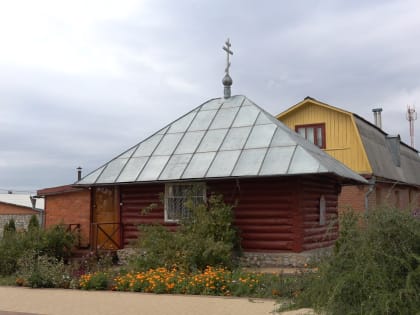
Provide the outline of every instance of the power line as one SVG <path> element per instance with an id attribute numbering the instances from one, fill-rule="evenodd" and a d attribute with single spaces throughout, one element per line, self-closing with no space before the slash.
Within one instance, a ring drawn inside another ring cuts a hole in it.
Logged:
<path id="1" fill-rule="evenodd" d="M 36 191 L 32 190 L 20 190 L 10 189 L 0 188 L 0 191 L 4 191 L 4 192 L 12 194 L 16 193 L 18 194 L 23 193 L 36 194 Z"/>

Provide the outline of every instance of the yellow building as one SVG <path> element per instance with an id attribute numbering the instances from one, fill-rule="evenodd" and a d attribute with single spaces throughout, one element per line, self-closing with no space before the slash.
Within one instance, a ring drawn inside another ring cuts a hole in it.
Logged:
<path id="1" fill-rule="evenodd" d="M 339 202 L 340 207 L 351 207 L 357 210 L 363 211 L 380 204 L 388 203 L 403 208 L 409 207 L 416 210 L 420 203 L 420 159 L 418 151 L 402 142 L 398 136 L 392 136 L 387 134 L 378 126 L 351 112 L 327 104 L 310 97 L 306 98 L 275 117 L 281 121 L 290 128 L 316 145 L 351 169 L 362 175 L 370 181 L 370 185 L 355 187 L 344 187 Z M 381 113 L 377 111 L 377 118 Z"/>

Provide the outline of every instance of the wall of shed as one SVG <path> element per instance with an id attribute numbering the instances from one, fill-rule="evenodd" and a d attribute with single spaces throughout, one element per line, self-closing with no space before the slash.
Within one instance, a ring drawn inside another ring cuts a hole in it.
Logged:
<path id="1" fill-rule="evenodd" d="M 211 181 L 207 182 L 208 192 L 222 193 L 227 203 L 236 205 L 234 209 L 235 218 L 234 223 L 239 229 L 242 242 L 242 247 L 245 252 L 268 252 L 289 251 L 300 252 L 304 250 L 322 247 L 330 245 L 336 234 L 325 236 L 327 226 L 319 227 L 319 199 L 322 193 L 327 199 L 327 214 L 330 221 L 337 216 L 337 194 L 335 181 L 319 176 L 315 178 L 309 177 L 303 181 L 297 177 L 289 177 L 278 179 L 247 179 Z M 148 184 L 146 185 L 129 185 L 120 187 L 121 199 L 121 221 L 124 227 L 123 238 L 125 247 L 138 237 L 138 224 L 164 223 L 164 209 L 162 200 L 164 189 L 164 184 Z M 175 224 L 165 224 L 171 228 L 175 228 Z"/>
<path id="2" fill-rule="evenodd" d="M 45 196 L 45 224 L 46 228 L 59 224 L 80 224 L 80 245 L 84 247 L 88 246 L 90 242 L 89 238 L 90 232 L 91 214 L 90 210 L 91 204 L 91 194 L 90 190 L 81 190 L 77 191 L 69 192 Z"/>
<path id="3" fill-rule="evenodd" d="M 368 174 L 372 173 L 370 165 L 359 137 L 358 132 L 350 114 L 348 114 L 315 104 L 308 100 L 307 103 L 279 118 L 286 125 L 294 131 L 296 125 L 325 123 L 326 148 L 325 151 L 338 160 L 353 170 L 359 173 Z"/>

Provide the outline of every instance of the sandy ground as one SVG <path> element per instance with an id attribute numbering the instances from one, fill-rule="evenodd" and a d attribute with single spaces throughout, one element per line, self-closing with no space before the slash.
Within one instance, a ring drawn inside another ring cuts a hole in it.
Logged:
<path id="1" fill-rule="evenodd" d="M 62 289 L 36 289 L 13 287 L 0 287 L 0 315 L 32 315 L 36 314 L 49 315 L 112 315 L 119 314 L 130 315 L 147 314 L 160 315 L 173 315 L 177 314 L 188 315 L 211 315 L 215 314 L 222 315 L 254 315 L 273 314 L 276 308 L 274 300 L 259 299 L 215 297 L 172 295 L 161 295 L 121 292 L 99 291 L 66 290 Z M 296 315 L 311 314 L 307 309 L 282 313 L 289 315 Z"/>
<path id="2" fill-rule="evenodd" d="M 122 292 L 107 292 L 72 290 L 50 289 L 37 289 L 10 287 L 0 287 L 0 311 L 13 312 L 23 312 L 37 314 L 66 315 L 110 315 L 121 314 L 128 315 L 149 314 L 158 315 L 173 314 L 192 315 L 223 314 L 247 315 L 270 314 L 275 308 L 275 300 L 270 300 L 193 296 L 145 294 Z"/>

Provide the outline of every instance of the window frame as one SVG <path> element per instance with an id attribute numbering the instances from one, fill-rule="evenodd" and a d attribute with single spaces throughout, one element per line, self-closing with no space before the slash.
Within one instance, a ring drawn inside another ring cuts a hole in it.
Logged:
<path id="1" fill-rule="evenodd" d="M 326 199 L 324 195 L 321 195 L 319 199 L 319 225 L 321 226 L 325 226 L 327 223 L 327 203 Z"/>
<path id="2" fill-rule="evenodd" d="M 169 218 L 169 211 L 173 209 L 169 209 L 170 207 L 169 199 L 172 198 L 186 198 L 186 194 L 184 193 L 185 191 L 183 190 L 183 194 L 179 196 L 170 196 L 171 191 L 171 187 L 178 186 L 187 186 L 191 187 L 196 186 L 201 187 L 202 196 L 193 196 L 196 197 L 202 197 L 202 202 L 206 202 L 207 197 L 206 186 L 204 182 L 182 182 L 178 183 L 166 183 L 165 185 L 164 204 L 164 222 L 167 223 L 178 223 L 183 219 L 182 217 L 174 219 Z M 182 208 L 181 210 L 181 216 L 182 214 Z"/>
<path id="3" fill-rule="evenodd" d="M 317 123 L 313 124 L 307 124 L 295 125 L 295 132 L 299 134 L 298 130 L 302 128 L 305 129 L 305 134 L 304 138 L 317 146 L 322 149 L 326 149 L 326 138 L 325 127 L 325 123 Z M 313 128 L 314 130 L 314 137 L 313 142 L 307 138 L 307 129 L 309 128 Z M 317 133 L 317 129 L 321 129 L 321 132 L 322 144 L 321 147 L 318 143 Z"/>

